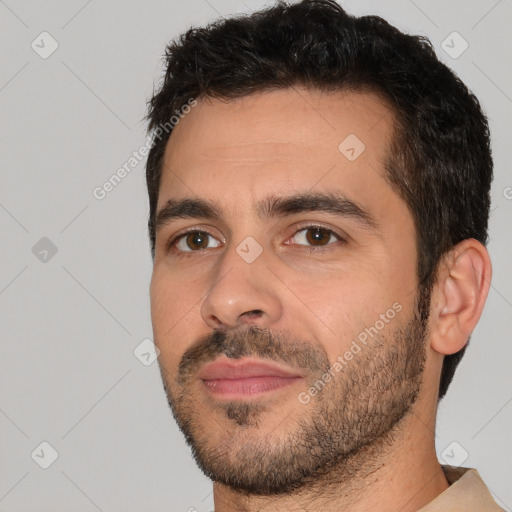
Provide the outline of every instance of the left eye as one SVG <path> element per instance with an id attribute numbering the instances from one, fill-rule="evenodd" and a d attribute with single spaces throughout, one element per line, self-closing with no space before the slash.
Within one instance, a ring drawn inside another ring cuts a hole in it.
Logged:
<path id="1" fill-rule="evenodd" d="M 320 247 L 330 245 L 334 241 L 340 241 L 341 237 L 336 234 L 331 230 L 318 226 L 310 226 L 301 229 L 295 233 L 291 240 L 297 239 L 298 241 L 306 243 L 299 243 L 299 245 L 304 245 L 309 244 L 314 247 Z"/>

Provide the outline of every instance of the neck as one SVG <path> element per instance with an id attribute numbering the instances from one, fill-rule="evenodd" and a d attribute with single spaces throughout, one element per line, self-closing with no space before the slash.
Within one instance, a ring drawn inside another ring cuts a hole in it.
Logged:
<path id="1" fill-rule="evenodd" d="M 414 512 L 428 504 L 449 486 L 436 456 L 434 440 L 435 419 L 429 421 L 429 415 L 420 415 L 412 410 L 386 437 L 345 459 L 337 466 L 308 483 L 292 494 L 273 496 L 248 495 L 217 483 L 214 484 L 214 500 L 216 512 L 255 512 L 260 510 L 285 511 L 312 510 L 355 512 L 362 512 L 378 510 L 382 512 Z"/>

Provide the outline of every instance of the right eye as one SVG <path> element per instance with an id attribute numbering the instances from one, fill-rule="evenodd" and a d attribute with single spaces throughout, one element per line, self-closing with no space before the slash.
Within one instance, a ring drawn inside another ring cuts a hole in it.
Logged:
<path id="1" fill-rule="evenodd" d="M 196 230 L 192 230 L 179 235 L 171 240 L 168 245 L 168 250 L 173 249 L 179 252 L 199 252 L 205 249 L 219 247 L 220 243 L 210 234 L 208 232 Z M 209 239 L 217 241 L 217 245 L 210 245 Z"/>

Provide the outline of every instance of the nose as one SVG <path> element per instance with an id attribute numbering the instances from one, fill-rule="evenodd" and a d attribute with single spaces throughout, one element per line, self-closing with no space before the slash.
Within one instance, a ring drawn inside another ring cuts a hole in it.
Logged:
<path id="1" fill-rule="evenodd" d="M 228 248 L 222 259 L 216 267 L 208 293 L 201 306 L 201 315 L 211 329 L 232 328 L 245 324 L 250 324 L 263 328 L 268 328 L 279 320 L 283 313 L 283 309 L 274 275 L 268 268 L 264 251 L 253 263 L 248 263 L 235 251 L 236 247 Z"/>

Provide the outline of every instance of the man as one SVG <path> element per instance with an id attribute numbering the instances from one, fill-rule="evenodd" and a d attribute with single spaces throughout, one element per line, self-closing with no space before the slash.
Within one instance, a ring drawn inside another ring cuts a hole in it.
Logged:
<path id="1" fill-rule="evenodd" d="M 213 480 L 216 511 L 297 510 L 394 511 L 499 510 L 475 469 L 442 467 L 436 457 L 434 438 L 437 403 L 445 394 L 483 308 L 492 275 L 486 247 L 492 165 L 487 122 L 474 95 L 438 60 L 427 40 L 403 34 L 378 17 L 352 18 L 331 0 L 304 1 L 295 5 L 281 4 L 250 16 L 222 20 L 203 29 L 191 30 L 168 47 L 166 79 L 151 100 L 148 119 L 155 140 L 146 164 L 150 205 L 149 229 L 154 260 L 151 294 L 152 319 L 163 382 L 171 409 L 202 471 Z"/>

